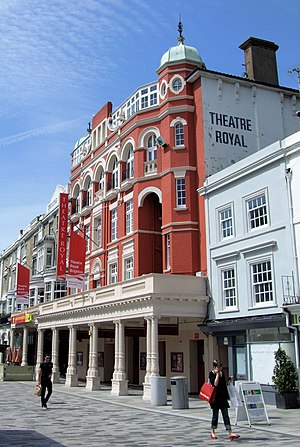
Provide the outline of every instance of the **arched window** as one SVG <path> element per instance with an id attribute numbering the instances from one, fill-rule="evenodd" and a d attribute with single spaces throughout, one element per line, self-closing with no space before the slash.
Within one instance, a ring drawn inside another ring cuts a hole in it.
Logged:
<path id="1" fill-rule="evenodd" d="M 90 206 L 92 203 L 92 183 L 90 179 L 89 179 L 87 184 L 86 195 L 86 206 Z"/>
<path id="2" fill-rule="evenodd" d="M 182 123 L 183 122 L 179 122 L 174 126 L 175 140 L 175 146 L 183 146 L 184 144 L 184 127 Z"/>
<path id="3" fill-rule="evenodd" d="M 157 151 L 156 138 L 154 134 L 152 134 L 149 138 L 148 136 L 147 145 L 147 161 L 157 160 Z"/>
<path id="4" fill-rule="evenodd" d="M 112 188 L 114 189 L 118 188 L 118 164 L 116 159 L 113 163 L 112 170 Z"/>
<path id="5" fill-rule="evenodd" d="M 75 209 L 72 209 L 72 213 L 79 213 L 80 211 L 80 192 L 78 184 L 75 188 L 74 193 L 75 205 L 74 203 Z"/>
<path id="6" fill-rule="evenodd" d="M 98 188 L 99 191 L 103 191 L 104 189 L 104 171 L 105 170 L 101 169 L 99 177 Z"/>
<path id="7" fill-rule="evenodd" d="M 129 178 L 133 178 L 134 176 L 134 158 L 133 147 L 131 143 L 130 145 L 127 156 L 126 163 L 126 177 Z"/>

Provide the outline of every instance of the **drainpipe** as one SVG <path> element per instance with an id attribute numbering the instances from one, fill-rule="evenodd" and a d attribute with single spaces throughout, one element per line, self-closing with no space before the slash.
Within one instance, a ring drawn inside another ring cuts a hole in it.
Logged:
<path id="1" fill-rule="evenodd" d="M 291 242 L 292 246 L 293 264 L 293 275 L 295 283 L 295 295 L 298 296 L 300 295 L 299 290 L 299 273 L 298 262 L 297 249 L 295 232 L 294 223 L 294 213 L 292 199 L 291 181 L 292 177 L 292 172 L 291 168 L 287 168 L 285 177 L 286 177 L 287 192 L 288 198 L 289 216 L 290 226 Z"/>
<path id="2" fill-rule="evenodd" d="M 292 172 L 291 168 L 287 168 L 285 177 L 286 179 L 289 213 L 290 229 L 292 249 L 293 261 L 293 275 L 295 284 L 295 295 L 298 296 L 300 295 L 299 290 L 299 274 L 298 261 L 296 240 L 294 222 L 293 220 L 294 214 L 292 198 L 291 182 L 292 176 Z M 289 318 L 290 316 L 290 312 L 283 308 L 283 310 L 286 316 L 286 327 L 294 332 L 294 336 L 296 365 L 298 376 L 298 386 L 300 383 L 299 350 L 298 327 L 292 326 L 291 327 Z"/>

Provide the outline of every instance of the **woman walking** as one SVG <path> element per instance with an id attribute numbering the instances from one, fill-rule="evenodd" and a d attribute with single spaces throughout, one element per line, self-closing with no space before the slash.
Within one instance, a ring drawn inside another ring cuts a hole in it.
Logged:
<path id="1" fill-rule="evenodd" d="M 215 432 L 218 426 L 218 422 L 219 410 L 221 410 L 222 415 L 225 427 L 228 432 L 229 438 L 231 440 L 239 438 L 240 436 L 232 432 L 230 420 L 228 412 L 229 404 L 228 405 L 229 396 L 227 388 L 227 383 L 224 374 L 222 370 L 222 363 L 218 360 L 213 361 L 213 369 L 209 375 L 209 381 L 211 385 L 215 387 L 215 398 L 214 402 L 210 404 L 212 409 L 211 434 L 211 439 L 217 439 Z M 228 381 L 232 381 L 230 377 Z"/>

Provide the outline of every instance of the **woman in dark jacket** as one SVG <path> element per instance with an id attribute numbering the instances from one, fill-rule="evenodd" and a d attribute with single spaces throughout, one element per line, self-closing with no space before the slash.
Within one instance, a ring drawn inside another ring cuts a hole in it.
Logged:
<path id="1" fill-rule="evenodd" d="M 221 410 L 225 427 L 229 435 L 229 439 L 235 439 L 239 438 L 239 435 L 232 433 L 230 420 L 228 412 L 229 404 L 228 405 L 229 396 L 227 388 L 227 383 L 224 374 L 222 370 L 222 363 L 216 359 L 213 363 L 213 369 L 209 375 L 209 383 L 215 387 L 215 398 L 214 402 L 210 404 L 212 409 L 211 436 L 212 439 L 217 439 L 215 432 L 217 428 L 218 424 L 218 420 L 219 410 Z M 228 381 L 232 380 L 230 377 Z"/>

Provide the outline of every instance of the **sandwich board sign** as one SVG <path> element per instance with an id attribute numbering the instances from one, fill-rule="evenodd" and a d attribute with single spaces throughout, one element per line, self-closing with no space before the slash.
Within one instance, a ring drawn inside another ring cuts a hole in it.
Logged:
<path id="1" fill-rule="evenodd" d="M 243 407 L 237 407 L 236 412 L 236 422 L 244 420 L 248 420 L 249 426 L 256 422 L 260 422 L 265 421 L 271 426 L 268 416 L 262 392 L 260 383 L 254 382 L 241 381 L 236 384 L 238 388 Z"/>

